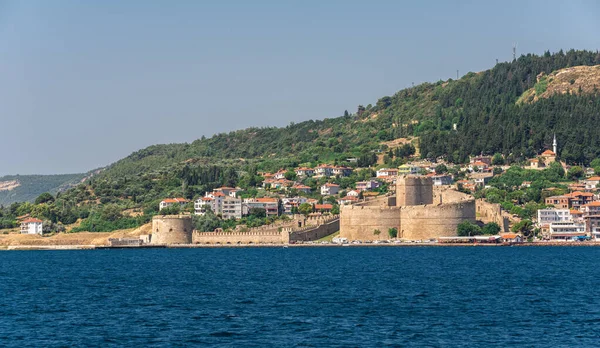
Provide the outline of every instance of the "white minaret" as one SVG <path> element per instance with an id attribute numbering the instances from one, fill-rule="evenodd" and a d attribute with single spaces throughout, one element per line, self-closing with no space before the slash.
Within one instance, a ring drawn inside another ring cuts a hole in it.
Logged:
<path id="1" fill-rule="evenodd" d="M 557 143 L 555 134 L 554 133 L 553 144 L 553 151 L 556 156 L 557 153 Z"/>

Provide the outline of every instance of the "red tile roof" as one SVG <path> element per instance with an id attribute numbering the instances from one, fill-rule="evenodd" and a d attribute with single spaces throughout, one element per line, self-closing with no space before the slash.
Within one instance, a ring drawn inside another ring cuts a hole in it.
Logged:
<path id="1" fill-rule="evenodd" d="M 331 210 L 333 207 L 333 205 L 331 204 L 316 204 L 315 207 L 316 210 Z"/>
<path id="2" fill-rule="evenodd" d="M 42 223 L 42 220 L 41 220 L 34 218 L 29 218 L 27 219 L 22 221 L 22 223 Z"/>
<path id="3" fill-rule="evenodd" d="M 278 201 L 277 198 L 255 198 L 254 200 L 255 202 L 266 203 L 276 203 Z"/>
<path id="4" fill-rule="evenodd" d="M 588 204 L 582 206 L 585 207 L 600 207 L 600 202 L 596 201 L 597 202 L 592 202 Z"/>
<path id="5" fill-rule="evenodd" d="M 189 202 L 186 199 L 182 198 L 168 198 L 161 201 L 164 203 L 184 203 Z"/>
<path id="6" fill-rule="evenodd" d="M 552 151 L 548 149 L 549 150 L 544 151 L 541 155 L 542 156 L 555 156 L 556 154 Z"/>

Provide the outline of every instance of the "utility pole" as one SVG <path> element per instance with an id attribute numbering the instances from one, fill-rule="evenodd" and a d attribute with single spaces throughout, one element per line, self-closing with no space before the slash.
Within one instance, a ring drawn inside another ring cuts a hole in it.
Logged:
<path id="1" fill-rule="evenodd" d="M 457 77 L 457 81 L 459 78 L 459 70 L 456 70 Z"/>
<path id="2" fill-rule="evenodd" d="M 512 50 L 513 54 L 513 61 L 516 60 L 516 51 L 518 44 L 519 43 L 514 43 L 513 46 Z"/>

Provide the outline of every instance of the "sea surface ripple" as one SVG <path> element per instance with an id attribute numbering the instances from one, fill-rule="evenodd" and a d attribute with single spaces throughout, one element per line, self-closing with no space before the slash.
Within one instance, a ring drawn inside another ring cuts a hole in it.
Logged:
<path id="1" fill-rule="evenodd" d="M 600 248 L 570 247 L 503 248 L 469 247 L 374 247 L 318 248 L 249 248 L 47 251 L 13 251 L 0 253 L 0 347 L 121 346 L 167 346 L 284 347 L 476 346 L 579 347 L 600 345 Z"/>

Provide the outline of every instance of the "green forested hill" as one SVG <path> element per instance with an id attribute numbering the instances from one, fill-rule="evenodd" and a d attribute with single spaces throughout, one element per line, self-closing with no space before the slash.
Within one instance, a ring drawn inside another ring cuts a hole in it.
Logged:
<path id="1" fill-rule="evenodd" d="M 0 177 L 0 183 L 4 183 L 11 186 L 18 185 L 10 190 L 0 190 L 0 205 L 8 205 L 15 202 L 24 202 L 29 201 L 33 202 L 39 195 L 45 192 L 49 192 L 55 194 L 60 191 L 63 191 L 79 183 L 85 176 L 85 174 L 66 174 L 64 175 L 22 175 L 6 176 Z M 8 183 L 16 183 L 13 185 Z"/>
<path id="2" fill-rule="evenodd" d="M 344 163 L 348 157 L 359 158 L 357 165 L 363 167 L 376 163 L 376 151 L 383 150 L 386 165 L 397 165 L 406 160 L 406 151 L 391 151 L 381 144 L 394 139 L 412 137 L 417 140 L 421 156 L 427 158 L 442 158 L 455 163 L 466 163 L 469 155 L 503 153 L 510 163 L 518 163 L 551 147 L 552 137 L 555 132 L 558 142 L 558 158 L 569 163 L 589 163 L 600 156 L 600 99 L 596 86 L 579 93 L 548 95 L 533 102 L 519 102 L 525 92 L 541 95 L 547 91 L 546 81 L 537 77 L 570 67 L 600 65 L 600 53 L 573 50 L 552 54 L 547 52 L 541 56 L 529 54 L 511 62 L 501 63 L 486 71 L 465 74 L 461 79 L 422 84 L 381 98 L 372 105 L 358 106 L 356 110 L 334 118 L 293 123 L 285 127 L 250 128 L 199 139 L 191 143 L 156 145 L 140 150 L 113 164 L 89 180 L 41 206 L 12 206 L 9 215 L 28 213 L 68 224 L 82 217 L 96 230 L 137 226 L 156 213 L 160 199 L 170 196 L 183 196 L 190 199 L 221 185 L 236 185 L 251 191 L 260 180 L 258 173 L 303 165 L 315 166 L 320 163 Z M 122 216 L 120 211 L 133 208 L 144 209 L 144 215 L 133 217 Z M 309 186 L 316 187 L 317 182 L 307 182 Z M 593 72 L 599 69 L 581 69 Z M 347 182 L 339 182 L 344 188 Z"/>
<path id="3" fill-rule="evenodd" d="M 562 68 L 583 65 L 600 65 L 600 56 L 597 52 L 572 50 L 539 56 L 529 54 L 511 62 L 498 64 L 491 69 L 478 73 L 469 73 L 460 79 L 427 83 L 400 91 L 393 96 L 380 98 L 374 105 L 359 106 L 357 111 L 344 116 L 322 120 L 293 123 L 283 128 L 251 128 L 200 139 L 188 144 L 155 145 L 139 151 L 111 166 L 104 174 L 134 174 L 193 158 L 228 159 L 260 159 L 266 168 L 288 163 L 343 160 L 348 157 L 359 157 L 379 147 L 380 142 L 408 136 L 421 136 L 421 156 L 426 157 L 444 157 L 456 163 L 467 161 L 468 155 L 502 153 L 516 161 L 526 156 L 530 157 L 549 147 L 554 133 L 559 141 L 559 158 L 571 163 L 588 163 L 600 154 L 600 127 L 594 127 L 600 120 L 600 100 L 596 91 L 577 95 L 557 95 L 529 104 L 516 103 L 520 96 L 529 89 L 538 87 L 536 77 L 541 73 L 548 74 Z"/>

